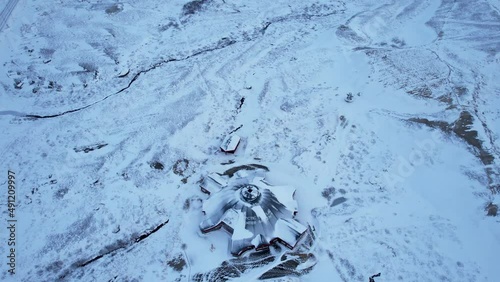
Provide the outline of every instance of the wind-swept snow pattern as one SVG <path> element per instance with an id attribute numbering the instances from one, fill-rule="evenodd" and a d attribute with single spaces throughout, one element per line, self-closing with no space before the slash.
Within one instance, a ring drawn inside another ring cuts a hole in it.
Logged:
<path id="1" fill-rule="evenodd" d="M 500 3 L 496 0 L 379 0 L 245 1 L 241 0 L 123 1 L 0 1 L 1 23 L 11 14 L 0 33 L 0 146 L 1 220 L 8 220 L 8 171 L 15 172 L 16 216 L 15 276 L 9 276 L 7 261 L 8 230 L 0 232 L 0 281 L 253 281 L 260 279 L 366 282 L 371 276 L 376 281 L 498 281 L 500 244 L 500 138 L 500 32 Z M 252 172 L 264 163 L 269 171 L 265 180 L 274 186 L 294 186 L 298 212 L 295 218 L 307 231 L 293 250 L 277 242 L 261 252 L 249 252 L 233 258 L 227 232 L 201 233 L 199 224 L 204 220 L 203 205 L 213 197 L 199 190 L 207 174 L 223 184 L 227 179 L 209 173 L 218 172 L 233 179 L 236 167 Z M 220 151 L 225 137 L 237 135 L 238 144 L 233 154 Z"/>

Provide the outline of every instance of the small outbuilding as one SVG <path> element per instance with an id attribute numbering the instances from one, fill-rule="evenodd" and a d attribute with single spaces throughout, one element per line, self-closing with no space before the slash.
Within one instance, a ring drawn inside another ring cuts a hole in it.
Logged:
<path id="1" fill-rule="evenodd" d="M 242 138 L 235 134 L 230 134 L 225 137 L 220 146 L 220 148 L 223 152 L 228 153 L 234 153 L 239 145 Z"/>

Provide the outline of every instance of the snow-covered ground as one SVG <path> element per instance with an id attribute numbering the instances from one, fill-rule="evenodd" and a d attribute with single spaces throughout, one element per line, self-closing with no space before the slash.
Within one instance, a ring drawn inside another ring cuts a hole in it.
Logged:
<path id="1" fill-rule="evenodd" d="M 207 196 L 199 190 L 200 179 L 208 172 L 224 170 L 232 164 L 253 163 L 269 166 L 273 184 L 297 187 L 298 220 L 314 230 L 313 242 L 292 254 L 304 260 L 281 281 L 363 281 L 380 272 L 375 281 L 499 281 L 500 221 L 495 209 L 500 203 L 500 53 L 500 0 L 433 0 L 272 1 L 212 0 L 177 1 L 19 1 L 0 33 L 0 144 L 2 183 L 0 209 L 5 226 L 9 217 L 7 201 L 9 169 L 16 174 L 16 275 L 8 274 L 8 228 L 0 232 L 1 281 L 207 281 L 216 280 L 253 281 L 286 259 L 286 249 L 274 249 L 268 260 L 246 264 L 247 257 L 235 261 L 228 252 L 228 236 L 223 231 L 200 235 L 201 207 Z M 224 155 L 217 149 L 225 135 L 235 130 L 243 139 L 235 155 Z M 0 10 L 13 1 L 2 0 Z"/>

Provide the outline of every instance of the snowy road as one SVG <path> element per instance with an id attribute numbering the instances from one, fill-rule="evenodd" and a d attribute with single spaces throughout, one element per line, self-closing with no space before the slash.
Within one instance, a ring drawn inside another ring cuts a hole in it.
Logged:
<path id="1" fill-rule="evenodd" d="M 15 8 L 19 0 L 9 0 L 5 7 L 0 14 L 0 32 L 2 31 L 8 20 L 12 12 Z"/>
<path id="2" fill-rule="evenodd" d="M 286 275 L 300 276 L 301 281 L 365 282 L 377 272 L 383 275 L 374 281 L 497 281 L 500 229 L 498 213 L 500 198 L 500 85 L 498 80 L 500 53 L 498 1 L 364 0 L 342 1 L 329 0 L 225 1 L 185 0 L 159 4 L 157 0 L 127 1 L 21 1 L 0 35 L 0 159 L 0 171 L 16 172 L 16 213 L 18 221 L 17 276 L 9 280 L 6 261 L 0 261 L 1 281 L 197 281 L 252 281 L 282 264 L 286 247 L 262 258 L 261 262 L 232 259 L 227 246 L 228 233 L 214 232 L 201 237 L 202 204 L 208 197 L 200 191 L 199 182 L 209 172 L 230 170 L 231 165 L 255 163 L 270 168 L 269 179 L 274 184 L 295 186 L 299 223 L 312 226 L 317 239 L 294 255 L 286 254 Z M 235 155 L 221 154 L 217 149 L 227 133 L 235 132 L 243 138 Z M 3 26 L 17 1 L 1 0 Z M 17 18 L 20 10 L 31 17 Z M 0 231 L 0 243 L 9 239 Z"/>

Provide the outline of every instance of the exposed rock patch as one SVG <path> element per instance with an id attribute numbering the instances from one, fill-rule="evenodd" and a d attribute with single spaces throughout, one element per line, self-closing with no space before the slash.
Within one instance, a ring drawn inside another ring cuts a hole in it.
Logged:
<path id="1" fill-rule="evenodd" d="M 162 163 L 158 161 L 155 161 L 150 163 L 150 167 L 157 170 L 163 170 L 164 168 L 164 167 L 163 163 Z"/>
<path id="2" fill-rule="evenodd" d="M 498 212 L 498 206 L 495 204 L 491 203 L 486 207 L 487 215 L 488 216 L 497 216 Z"/>

